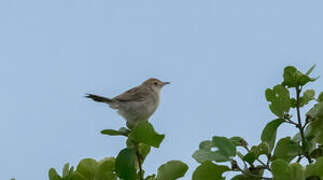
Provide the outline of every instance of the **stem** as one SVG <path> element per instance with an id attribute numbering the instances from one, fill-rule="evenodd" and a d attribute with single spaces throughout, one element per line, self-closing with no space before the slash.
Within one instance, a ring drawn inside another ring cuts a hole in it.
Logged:
<path id="1" fill-rule="evenodd" d="M 135 145 L 136 150 L 136 154 L 139 167 L 139 178 L 140 180 L 144 180 L 142 166 L 141 156 L 139 150 L 137 142 Z"/>
<path id="2" fill-rule="evenodd" d="M 305 142 L 304 132 L 302 128 L 301 116 L 300 113 L 300 95 L 301 89 L 300 91 L 299 87 L 296 87 L 296 103 L 297 103 L 296 107 L 297 113 L 298 125 L 297 127 L 299 128 L 302 139 L 302 142 L 304 146 Z"/>
<path id="3" fill-rule="evenodd" d="M 265 163 L 257 157 L 257 159 L 256 159 L 263 167 L 264 168 L 270 171 L 271 171 L 271 168 L 269 166 L 269 157 L 266 165 L 266 163 Z M 246 146 L 243 147 L 247 150 L 248 154 L 250 151 L 250 149 Z"/>
<path id="4" fill-rule="evenodd" d="M 300 155 L 297 160 L 296 162 L 299 163 L 303 157 Z"/>
<path id="5" fill-rule="evenodd" d="M 283 119 L 286 121 L 284 122 L 295 125 L 297 128 L 299 125 L 300 124 L 293 122 L 295 121 L 293 121 L 288 117 Z"/>
<path id="6" fill-rule="evenodd" d="M 302 88 L 299 88 L 297 85 L 296 90 L 296 105 L 297 115 L 298 123 L 297 128 L 299 129 L 302 140 L 302 146 L 303 150 L 305 153 L 305 157 L 307 158 L 309 163 L 312 163 L 312 161 L 311 157 L 310 157 L 308 152 L 306 152 L 305 151 L 306 149 L 306 142 L 304 134 L 304 128 L 306 125 L 306 123 L 305 123 L 303 128 L 303 125 L 302 124 L 300 112 L 300 93 Z"/>
<path id="7" fill-rule="evenodd" d="M 268 156 L 267 154 L 267 161 L 266 166 L 270 168 L 269 169 L 267 169 L 271 171 L 270 166 L 271 152 Z"/>
<path id="8" fill-rule="evenodd" d="M 306 120 L 302 128 L 304 132 L 305 127 L 310 123 L 310 116 L 309 118 L 307 115 Z"/>
<path id="9" fill-rule="evenodd" d="M 239 171 L 243 174 L 248 175 L 246 176 L 251 176 L 257 178 L 268 180 L 272 180 L 272 178 L 259 176 L 255 175 L 245 171 L 246 170 L 241 169 L 238 165 L 237 170 L 238 171 Z"/>
<path id="10" fill-rule="evenodd" d="M 248 167 L 247 163 L 244 161 L 242 157 L 238 156 L 241 160 L 243 164 L 245 169 Z"/>

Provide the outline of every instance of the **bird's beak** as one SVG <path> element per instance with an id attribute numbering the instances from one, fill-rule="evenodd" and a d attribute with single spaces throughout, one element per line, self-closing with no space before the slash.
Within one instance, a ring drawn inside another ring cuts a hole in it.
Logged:
<path id="1" fill-rule="evenodd" d="M 166 84 L 170 84 L 170 82 L 163 82 L 163 84 L 162 82 L 163 86 L 168 85 Z"/>

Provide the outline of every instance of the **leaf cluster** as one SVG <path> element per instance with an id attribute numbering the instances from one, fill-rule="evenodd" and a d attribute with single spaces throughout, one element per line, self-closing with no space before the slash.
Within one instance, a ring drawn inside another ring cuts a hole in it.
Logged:
<path id="1" fill-rule="evenodd" d="M 304 86 L 318 79 L 309 77 L 315 66 L 311 67 L 305 74 L 301 72 L 291 65 L 284 69 L 283 78 L 283 82 L 265 91 L 266 99 L 269 103 L 269 110 L 277 117 L 268 123 L 263 130 L 261 136 L 261 142 L 257 145 L 249 147 L 247 142 L 241 137 L 234 137 L 228 138 L 215 136 L 210 140 L 202 141 L 198 150 L 193 154 L 193 158 L 201 165 L 194 171 L 193 180 L 223 180 L 228 172 L 238 172 L 238 175 L 234 176 L 231 180 L 259 180 L 263 179 L 284 180 L 306 180 L 323 179 L 323 100 L 323 91 L 317 98 L 313 89 L 303 90 Z M 295 135 L 281 138 L 276 141 L 278 128 L 283 124 L 295 126 Z M 309 105 L 312 101 L 316 101 L 313 107 L 305 114 L 305 119 L 301 114 L 301 110 L 305 105 Z M 292 91 L 295 91 L 295 97 L 291 97 Z M 302 159 L 306 159 L 307 163 L 301 163 Z M 224 162 L 224 166 L 218 164 Z"/>
<path id="2" fill-rule="evenodd" d="M 146 121 L 139 123 L 131 130 L 123 127 L 118 130 L 108 129 L 100 131 L 102 134 L 112 136 L 123 136 L 127 138 L 126 147 L 119 152 L 115 159 L 114 157 L 104 159 L 98 162 L 93 159 L 82 159 L 77 166 L 75 171 L 73 167 L 69 167 L 68 163 L 63 167 L 62 177 L 53 168 L 49 170 L 49 180 L 174 180 L 178 178 L 183 177 L 188 169 L 188 166 L 183 162 L 176 160 L 169 161 L 158 168 L 157 173 L 144 177 L 144 170 L 142 169 L 142 165 L 147 155 L 149 154 L 151 147 L 158 148 L 166 135 L 158 134 L 150 123 Z"/>

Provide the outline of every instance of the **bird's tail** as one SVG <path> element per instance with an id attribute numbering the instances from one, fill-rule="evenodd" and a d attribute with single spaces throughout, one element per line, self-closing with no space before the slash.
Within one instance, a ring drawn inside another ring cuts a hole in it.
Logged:
<path id="1" fill-rule="evenodd" d="M 92 94 L 88 94 L 84 97 L 89 98 L 95 101 L 99 102 L 106 103 L 110 104 L 112 101 L 111 99 L 105 97 L 99 96 Z"/>

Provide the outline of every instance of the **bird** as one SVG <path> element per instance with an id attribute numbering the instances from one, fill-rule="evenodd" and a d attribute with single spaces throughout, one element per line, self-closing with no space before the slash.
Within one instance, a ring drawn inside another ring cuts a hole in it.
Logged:
<path id="1" fill-rule="evenodd" d="M 123 117 L 126 121 L 126 126 L 130 129 L 134 128 L 138 123 L 144 121 L 148 121 L 151 116 L 157 109 L 160 103 L 160 95 L 161 89 L 166 85 L 171 83 L 169 82 L 163 82 L 155 78 L 150 78 L 138 86 L 130 89 L 119 95 L 113 98 L 109 98 L 92 94 L 86 94 L 85 98 L 89 98 L 97 102 L 104 103 L 108 104 L 110 108 L 117 110 L 117 113 Z"/>

